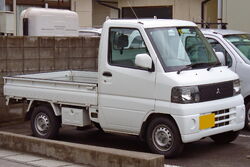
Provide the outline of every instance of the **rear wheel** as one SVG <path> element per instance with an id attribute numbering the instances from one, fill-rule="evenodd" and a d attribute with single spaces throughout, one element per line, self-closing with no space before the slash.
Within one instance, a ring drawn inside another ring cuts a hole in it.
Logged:
<path id="1" fill-rule="evenodd" d="M 42 105 L 34 108 L 31 118 L 31 126 L 33 135 L 40 138 L 44 138 L 51 139 L 55 137 L 58 133 L 58 132 L 60 125 L 60 118 L 55 116 L 53 110 L 48 106 Z"/>
<path id="2" fill-rule="evenodd" d="M 178 129 L 175 123 L 171 120 L 167 118 L 157 118 L 153 120 L 152 120 L 149 125 L 147 131 L 147 143 L 151 151 L 158 154 L 162 154 L 166 157 L 169 158 L 174 157 L 178 155 L 182 152 L 184 145 L 181 140 L 180 134 Z"/>
<path id="3" fill-rule="evenodd" d="M 220 144 L 224 144 L 229 143 L 233 141 L 238 137 L 239 133 L 239 131 L 234 132 L 232 131 L 228 132 L 227 132 L 211 136 L 211 138 L 215 143 Z"/>
<path id="4" fill-rule="evenodd" d="M 250 130 L 250 103 L 249 101 L 246 105 L 246 112 L 245 125 L 245 129 Z"/>

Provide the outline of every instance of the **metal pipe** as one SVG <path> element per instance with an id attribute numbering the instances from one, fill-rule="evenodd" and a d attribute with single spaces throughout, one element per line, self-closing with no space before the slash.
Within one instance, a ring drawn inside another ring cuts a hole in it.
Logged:
<path id="1" fill-rule="evenodd" d="M 121 8 L 118 8 L 108 4 L 107 3 L 106 5 L 107 1 L 96 0 L 97 3 L 106 7 L 108 7 L 114 9 L 118 11 L 118 18 L 120 18 L 120 12 L 121 14 L 120 9 Z"/>
<path id="2" fill-rule="evenodd" d="M 221 25 L 222 21 L 222 17 L 223 7 L 222 0 L 218 0 L 218 18 L 217 16 L 218 29 L 221 29 L 223 27 Z"/>
<path id="3" fill-rule="evenodd" d="M 17 17 L 17 9 L 16 0 L 13 0 L 13 7 L 14 19 L 14 23 L 15 31 L 14 35 L 17 35 L 18 33 L 18 32 L 17 28 L 18 30 L 17 26 L 18 28 L 17 23 L 17 19 L 20 19 L 18 18 Z"/>

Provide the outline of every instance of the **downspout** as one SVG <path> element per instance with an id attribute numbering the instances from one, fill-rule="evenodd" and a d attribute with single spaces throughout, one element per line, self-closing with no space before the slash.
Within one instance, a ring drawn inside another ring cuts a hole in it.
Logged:
<path id="1" fill-rule="evenodd" d="M 204 28 L 204 16 L 205 4 L 209 2 L 211 0 L 203 0 L 201 4 L 201 27 Z"/>
<path id="2" fill-rule="evenodd" d="M 121 8 L 118 8 L 108 4 L 106 3 L 118 3 L 116 2 L 112 2 L 106 1 L 96 0 L 97 3 L 106 7 L 109 7 L 110 8 L 118 11 L 118 18 L 120 18 L 120 12 L 121 14 L 120 9 Z"/>
<path id="3" fill-rule="evenodd" d="M 13 0 L 13 7 L 14 19 L 15 31 L 14 35 L 17 35 L 18 34 L 17 27 L 17 13 L 16 4 L 16 0 Z"/>
<path id="4" fill-rule="evenodd" d="M 218 27 L 216 28 L 221 29 L 222 27 L 222 17 L 223 7 L 222 0 L 218 0 L 218 18 L 217 19 Z"/>

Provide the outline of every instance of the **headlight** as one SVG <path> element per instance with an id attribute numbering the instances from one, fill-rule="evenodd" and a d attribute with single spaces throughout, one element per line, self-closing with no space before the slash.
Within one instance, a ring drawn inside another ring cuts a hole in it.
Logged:
<path id="1" fill-rule="evenodd" d="M 240 80 L 238 79 L 236 80 L 234 80 L 233 83 L 233 95 L 237 95 L 241 93 L 240 82 Z"/>
<path id="2" fill-rule="evenodd" d="M 188 86 L 186 87 L 173 87 L 172 89 L 171 98 L 171 102 L 176 103 L 180 103 L 184 104 L 189 103 L 196 103 L 200 101 L 199 91 L 198 86 Z"/>

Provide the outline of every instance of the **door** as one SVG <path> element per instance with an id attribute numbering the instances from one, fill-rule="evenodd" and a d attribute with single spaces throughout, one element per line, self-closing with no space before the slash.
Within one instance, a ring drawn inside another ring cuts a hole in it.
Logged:
<path id="1" fill-rule="evenodd" d="M 99 97 L 99 120 L 101 125 L 105 130 L 122 132 L 135 134 L 139 133 L 143 120 L 150 111 L 154 110 L 155 100 L 155 80 L 156 74 L 140 68 L 135 65 L 135 58 L 137 54 L 145 53 L 150 54 L 138 29 L 126 28 L 110 28 L 109 33 L 108 56 L 106 65 L 99 69 L 100 74 Z"/>
<path id="2" fill-rule="evenodd" d="M 229 67 L 232 71 L 235 71 L 236 69 L 236 63 L 233 56 L 230 55 L 232 54 L 230 54 L 228 49 L 225 47 L 224 46 L 219 40 L 212 37 L 206 37 L 208 41 L 211 45 L 215 52 L 221 52 L 223 53 L 225 57 L 226 63 L 225 65 Z"/>

